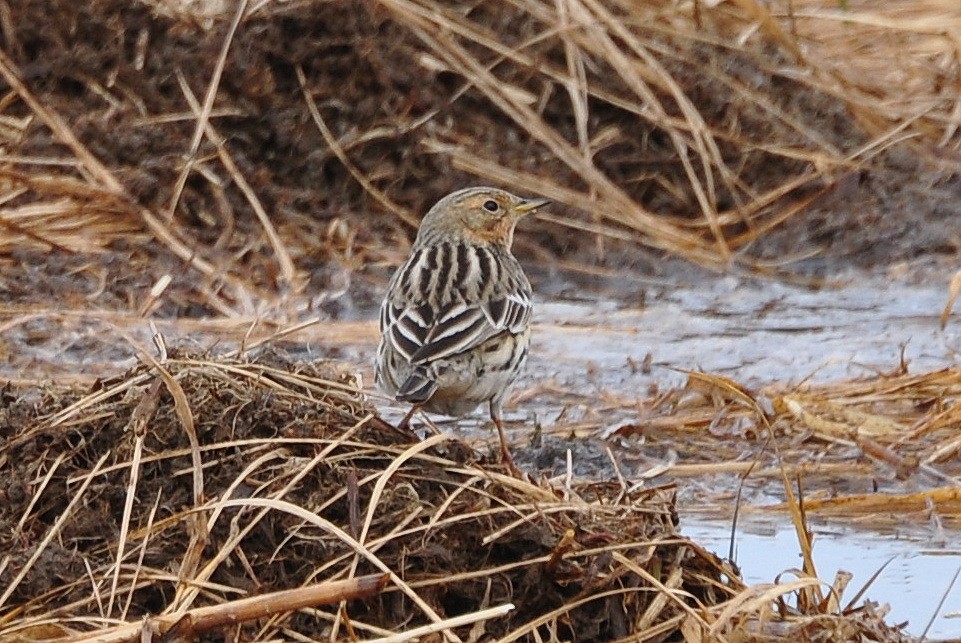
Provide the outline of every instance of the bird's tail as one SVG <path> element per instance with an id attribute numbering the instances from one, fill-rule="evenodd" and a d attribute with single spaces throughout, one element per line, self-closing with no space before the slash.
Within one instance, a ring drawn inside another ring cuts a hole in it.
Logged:
<path id="1" fill-rule="evenodd" d="M 437 382 L 423 366 L 417 366 L 404 382 L 399 388 L 395 396 L 398 401 L 408 402 L 416 404 L 421 404 L 427 402 L 436 391 L 438 387 Z"/>

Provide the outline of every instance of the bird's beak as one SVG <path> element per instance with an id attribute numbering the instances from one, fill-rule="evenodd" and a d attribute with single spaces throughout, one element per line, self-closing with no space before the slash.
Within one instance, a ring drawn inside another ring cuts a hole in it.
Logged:
<path id="1" fill-rule="evenodd" d="M 523 199 L 514 207 L 514 211 L 522 215 L 530 213 L 542 207 L 551 203 L 551 201 L 547 199 Z"/>

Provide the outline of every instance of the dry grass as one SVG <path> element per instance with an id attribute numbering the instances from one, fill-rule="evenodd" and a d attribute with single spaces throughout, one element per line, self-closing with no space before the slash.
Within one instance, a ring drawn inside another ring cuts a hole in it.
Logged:
<path id="1" fill-rule="evenodd" d="M 745 587 L 732 567 L 677 533 L 672 486 L 630 489 L 625 481 L 608 483 L 519 479 L 477 460 L 477 454 L 443 433 L 419 441 L 374 416 L 348 373 L 331 364 L 297 365 L 275 355 L 248 360 L 173 355 L 99 384 L 94 390 L 5 389 L 2 409 L 0 463 L 4 557 L 0 558 L 0 639 L 135 640 L 150 631 L 188 637 L 207 632 L 248 640 L 315 638 L 404 641 L 436 631 L 449 640 L 472 640 L 482 635 L 497 640 L 655 640 L 681 635 L 692 640 L 770 640 L 803 632 L 862 634 L 880 642 L 900 638 L 870 607 L 840 607 L 841 588 L 827 600 L 813 575 L 777 585 Z"/>
<path id="2" fill-rule="evenodd" d="M 143 317 L 213 317 L 197 328 L 263 341 L 288 320 L 317 316 L 302 295 L 317 292 L 317 306 L 341 295 L 367 269 L 397 263 L 419 214 L 440 195 L 469 181 L 491 182 L 559 202 L 518 244 L 541 261 L 584 250 L 601 262 L 610 248 L 655 248 L 706 265 L 770 272 L 814 249 L 790 247 L 771 261 L 755 250 L 773 232 L 804 219 L 836 195 L 845 204 L 863 175 L 932 189 L 923 203 L 946 207 L 934 188 L 958 171 L 960 18 L 949 0 L 850 2 L 516 0 L 455 4 L 418 0 L 347 2 L 91 3 L 23 2 L 19 20 L 0 2 L 0 72 L 8 89 L 0 101 L 0 279 L 11 295 L 0 313 L 0 334 L 37 341 L 37 319 L 104 343 Z M 6 386 L 0 393 L 0 638 L 139 637 L 151 627 L 193 637 L 206 629 L 235 638 L 398 640 L 441 634 L 446 640 L 684 639 L 691 640 L 900 640 L 871 606 L 842 606 L 843 584 L 824 592 L 811 565 L 795 583 L 745 588 L 732 568 L 675 532 L 673 488 L 511 478 L 447 436 L 415 441 L 376 418 L 350 374 L 335 366 L 175 355 L 152 360 L 143 350 L 140 364 L 125 376 L 57 389 Z M 958 522 L 958 372 L 911 375 L 902 371 L 861 382 L 756 392 L 722 378 L 692 373 L 690 386 L 650 401 L 644 421 L 618 431 L 676 443 L 682 461 L 663 470 L 679 477 L 734 472 L 782 483 L 788 501 L 771 509 L 790 512 L 805 543 L 804 511 L 874 517 L 895 507 L 923 518 Z M 829 209 L 839 228 L 870 234 L 853 207 Z M 842 475 L 854 482 L 831 498 L 811 492 L 812 482 Z M 892 481 L 917 476 L 935 483 L 926 491 L 906 493 Z M 756 462 L 744 462 L 742 438 L 761 447 Z M 879 478 L 892 484 L 881 495 L 857 487 Z M 4 343 L 0 358 L 19 367 L 15 346 Z M 237 610 L 253 620 L 225 625 L 223 613 Z M 258 602 L 247 598 L 294 589 Z"/>
<path id="3" fill-rule="evenodd" d="M 961 372 L 952 369 L 912 375 L 905 368 L 866 379 L 786 389 L 776 383 L 756 392 L 715 374 L 691 373 L 688 385 L 650 400 L 637 423 L 625 425 L 610 433 L 626 437 L 643 435 L 649 446 L 667 441 L 678 453 L 677 463 L 663 467 L 663 474 L 680 477 L 728 475 L 743 476 L 759 486 L 786 479 L 801 486 L 804 511 L 810 515 L 841 516 L 862 525 L 889 526 L 910 519 L 919 525 L 961 526 L 961 473 L 957 456 L 961 446 L 957 431 L 961 386 Z M 716 498 L 704 497 L 698 506 L 704 511 L 713 506 L 725 516 L 731 515 L 724 486 Z M 786 502 L 767 506 L 745 505 L 744 511 L 789 511 L 798 503 L 788 498 Z"/>
<path id="4" fill-rule="evenodd" d="M 69 61 L 51 57 L 53 83 L 43 86 L 24 77 L 23 47 L 41 48 L 57 33 L 58 21 L 10 37 L 0 69 L 11 90 L 0 103 L 2 195 L 0 256 L 27 247 L 87 253 L 126 242 L 165 252 L 192 272 L 178 285 L 219 315 L 249 314 L 258 302 L 271 302 L 273 316 L 290 313 L 275 299 L 305 290 L 310 257 L 352 271 L 371 262 L 398 260 L 380 242 L 416 225 L 417 217 L 439 195 L 470 180 L 499 183 L 518 192 L 543 194 L 566 206 L 545 214 L 536 235 L 572 233 L 555 245 L 582 245 L 586 231 L 601 256 L 608 245 L 640 244 L 713 266 L 737 264 L 765 272 L 777 267 L 755 256 L 751 247 L 787 222 L 803 218 L 847 178 L 896 166 L 890 181 L 910 182 L 912 170 L 936 191 L 937 176 L 956 171 L 959 134 L 958 18 L 948 0 L 885 3 L 816 1 L 699 3 L 510 0 L 471 8 L 421 0 L 382 0 L 356 12 L 324 3 L 316 23 L 295 3 L 241 3 L 228 11 L 219 5 L 155 1 L 155 14 L 130 14 L 129 22 L 108 27 L 87 16 L 83 25 L 102 40 L 129 44 L 119 60 L 80 41 Z M 307 58 L 278 27 L 300 19 L 319 54 Z M 178 29 L 196 32 L 209 67 L 189 65 L 200 54 L 176 50 Z M 249 142 L 252 118 L 285 156 L 286 166 L 263 154 L 272 145 Z M 343 32 L 348 61 L 324 57 L 330 46 L 324 24 Z M 333 82 L 330 70 L 342 63 L 377 81 Z M 816 248 L 778 253 L 778 262 L 789 262 Z M 856 228 L 858 213 L 836 211 L 834 217 Z M 71 9 L 37 7 L 44 16 Z M 82 93 L 57 89 L 79 83 Z M 106 66 L 107 78 L 90 75 Z"/>
<path id="5" fill-rule="evenodd" d="M 956 162 L 955 154 L 959 148 L 958 130 L 961 106 L 957 99 L 957 88 L 961 19 L 954 4 L 946 0 L 927 0 L 920 2 L 898 0 L 882 4 L 853 2 L 843 11 L 836 2 L 793 2 L 794 12 L 779 11 L 778 17 L 787 23 L 784 28 L 806 45 L 805 59 L 821 78 L 834 80 L 834 92 L 845 97 L 861 125 L 877 137 L 900 128 L 899 137 L 913 139 L 926 150 L 933 150 L 950 164 Z M 892 54 L 897 51 L 897 65 L 891 65 Z"/>

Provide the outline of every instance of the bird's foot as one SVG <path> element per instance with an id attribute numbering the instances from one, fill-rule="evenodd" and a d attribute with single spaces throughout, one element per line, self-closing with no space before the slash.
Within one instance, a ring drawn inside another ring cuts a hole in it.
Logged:
<path id="1" fill-rule="evenodd" d="M 506 465 L 511 475 L 516 478 L 521 479 L 526 479 L 525 473 L 517 467 L 510 452 L 504 431 L 502 420 L 496 416 L 492 418 L 498 431 L 501 451 L 501 462 Z"/>
<path id="2" fill-rule="evenodd" d="M 508 470 L 513 477 L 520 479 L 526 479 L 526 475 L 522 470 L 518 468 L 511 455 L 505 443 L 501 443 L 501 462 L 507 466 Z"/>

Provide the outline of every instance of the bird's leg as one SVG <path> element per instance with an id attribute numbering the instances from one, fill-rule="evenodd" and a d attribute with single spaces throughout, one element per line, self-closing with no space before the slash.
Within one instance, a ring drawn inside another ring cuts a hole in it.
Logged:
<path id="1" fill-rule="evenodd" d="M 501 458 L 503 463 L 506 464 L 511 473 L 516 477 L 523 477 L 522 473 L 514 462 L 510 452 L 505 434 L 499 406 L 492 400 L 490 403 L 490 415 L 498 431 L 501 450 Z"/>
<path id="2" fill-rule="evenodd" d="M 411 408 L 405 415 L 401 421 L 397 424 L 397 428 L 403 431 L 409 431 L 409 424 L 414 414 L 420 409 L 420 405 L 414 403 Z"/>

